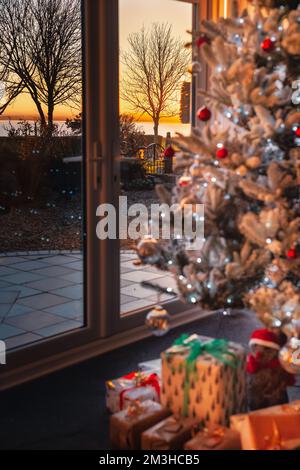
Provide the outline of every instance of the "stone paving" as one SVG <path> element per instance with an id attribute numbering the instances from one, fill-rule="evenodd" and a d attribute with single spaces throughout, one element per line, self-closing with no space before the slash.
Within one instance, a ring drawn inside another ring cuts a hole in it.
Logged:
<path id="1" fill-rule="evenodd" d="M 84 323 L 83 304 L 83 255 L 80 251 L 68 252 L 54 252 L 40 251 L 32 252 L 13 253 L 0 255 L 0 340 L 4 340 L 8 349 L 14 348 L 71 330 L 82 327 Z M 164 287 L 176 288 L 175 282 L 171 276 L 152 267 L 136 266 L 132 263 L 136 257 L 135 252 L 125 251 L 121 253 L 121 290 L 120 295 L 121 315 L 156 303 L 158 297 L 153 291 L 144 288 L 140 285 L 141 281 L 151 281 Z M 168 300 L 173 297 L 163 294 L 160 301 Z"/>

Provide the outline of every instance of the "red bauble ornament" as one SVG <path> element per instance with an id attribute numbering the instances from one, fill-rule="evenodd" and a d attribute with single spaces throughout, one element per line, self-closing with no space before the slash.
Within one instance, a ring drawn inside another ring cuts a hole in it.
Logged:
<path id="1" fill-rule="evenodd" d="M 204 108 L 199 109 L 197 113 L 197 116 L 199 120 L 205 122 L 209 120 L 210 120 L 212 114 L 210 110 L 206 107 L 202 107 Z"/>
<path id="2" fill-rule="evenodd" d="M 272 52 L 274 50 L 275 46 L 275 41 L 274 41 L 270 38 L 268 37 L 262 42 L 261 47 L 264 52 Z"/>
<path id="3" fill-rule="evenodd" d="M 203 44 L 209 44 L 209 40 L 207 36 L 203 35 L 199 37 L 196 40 L 196 45 L 199 49 Z"/>
<path id="4" fill-rule="evenodd" d="M 299 256 L 298 255 L 297 251 L 295 247 L 289 249 L 286 255 L 288 259 L 295 259 Z"/>
<path id="5" fill-rule="evenodd" d="M 225 159 L 228 155 L 228 151 L 225 147 L 221 147 L 223 148 L 218 149 L 216 153 L 217 158 L 220 159 Z"/>
<path id="6" fill-rule="evenodd" d="M 186 175 L 187 176 L 183 175 L 179 180 L 178 183 L 180 187 L 186 187 L 190 185 L 192 181 L 192 178 L 191 177 Z"/>
<path id="7" fill-rule="evenodd" d="M 295 135 L 300 138 L 300 127 L 298 127 L 295 131 Z"/>
<path id="8" fill-rule="evenodd" d="M 166 148 L 164 151 L 164 157 L 168 158 L 172 158 L 175 154 L 175 151 L 171 145 L 167 147 Z"/>

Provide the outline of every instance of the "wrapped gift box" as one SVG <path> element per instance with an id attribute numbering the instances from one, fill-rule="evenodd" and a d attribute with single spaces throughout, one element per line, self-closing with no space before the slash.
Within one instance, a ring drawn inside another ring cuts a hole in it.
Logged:
<path id="1" fill-rule="evenodd" d="M 170 412 L 162 407 L 159 403 L 147 400 L 147 401 L 141 403 L 137 402 L 131 405 L 127 408 L 111 416 L 110 421 L 110 438 L 113 449 L 128 450 L 139 450 L 141 446 L 141 436 L 144 431 L 161 421 L 171 414 Z"/>
<path id="2" fill-rule="evenodd" d="M 246 414 L 237 414 L 230 417 L 230 427 L 235 430 L 239 431 L 245 420 L 247 416 L 252 415 L 277 415 L 296 414 L 300 414 L 300 400 L 297 400 L 290 403 L 274 406 L 252 411 Z"/>
<path id="3" fill-rule="evenodd" d="M 223 340 L 213 340 L 209 338 L 194 335 L 190 337 L 185 335 L 175 342 L 173 347 L 162 353 L 162 380 L 161 403 L 172 411 L 175 415 L 179 415 L 197 418 L 202 425 L 215 424 L 227 426 L 231 415 L 237 413 L 246 411 L 246 353 L 241 345 Z"/>
<path id="4" fill-rule="evenodd" d="M 183 444 L 191 437 L 192 429 L 196 424 L 195 420 L 191 418 L 187 418 L 171 416 L 142 433 L 142 450 L 178 450 L 183 448 Z"/>
<path id="5" fill-rule="evenodd" d="M 150 400 L 160 402 L 160 378 L 156 373 L 142 372 L 134 372 L 132 373 L 117 379 L 106 382 L 106 406 L 110 412 L 115 413 L 129 406 L 133 402 L 137 400 L 142 401 Z"/>
<path id="6" fill-rule="evenodd" d="M 160 378 L 161 376 L 161 359 L 156 359 L 154 360 L 148 361 L 139 363 L 138 366 L 139 370 L 143 372 L 152 373 L 156 373 Z"/>
<path id="7" fill-rule="evenodd" d="M 300 447 L 300 401 L 296 401 L 289 404 L 280 405 L 254 411 L 247 414 L 237 415 L 231 417 L 231 428 L 240 432 L 242 445 L 242 450 L 288 450 L 295 449 Z"/>
<path id="8" fill-rule="evenodd" d="M 232 429 L 231 429 L 216 425 L 212 425 L 204 429 L 193 437 L 192 439 L 185 444 L 184 449 L 187 450 L 241 450 L 241 442 L 240 433 Z"/>

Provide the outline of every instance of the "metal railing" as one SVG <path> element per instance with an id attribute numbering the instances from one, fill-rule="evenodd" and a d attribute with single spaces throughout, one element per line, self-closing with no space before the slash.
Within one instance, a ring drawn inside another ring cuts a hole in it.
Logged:
<path id="1" fill-rule="evenodd" d="M 159 175 L 164 174 L 171 171 L 172 165 L 170 167 L 170 163 L 164 156 L 164 148 L 160 144 L 152 143 L 147 146 L 139 148 L 139 157 L 143 161 L 143 165 L 147 175 Z"/>

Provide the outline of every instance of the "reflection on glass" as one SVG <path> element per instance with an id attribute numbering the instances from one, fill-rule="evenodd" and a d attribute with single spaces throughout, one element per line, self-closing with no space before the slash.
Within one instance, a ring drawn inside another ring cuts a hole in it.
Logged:
<path id="1" fill-rule="evenodd" d="M 2 93 L 0 97 L 0 247 L 0 339 L 5 341 L 8 350 L 60 334 L 83 326 L 83 277 L 81 175 L 82 154 L 81 147 L 81 0 L 0 0 L 0 80 Z"/>
<path id="2" fill-rule="evenodd" d="M 171 187 L 174 182 L 172 163 L 174 152 L 170 141 L 176 132 L 190 133 L 190 105 L 191 75 L 187 72 L 191 57 L 191 52 L 184 48 L 184 44 L 191 41 L 191 37 L 186 31 L 191 30 L 192 20 L 192 4 L 167 0 L 119 0 L 120 12 L 120 110 L 121 170 L 121 195 L 127 197 L 128 207 L 136 203 L 144 203 L 150 215 L 151 204 L 159 202 L 154 187 L 159 182 Z M 167 275 L 153 267 L 137 264 L 135 251 L 136 241 L 128 238 L 121 241 L 121 315 L 153 305 L 157 300 L 157 292 L 146 285 L 141 285 L 142 280 L 168 289 L 177 288 L 171 275 Z M 161 294 L 159 300 L 164 301 L 174 298 L 168 294 Z M 128 217 L 128 223 L 132 222 L 132 217 Z"/>

